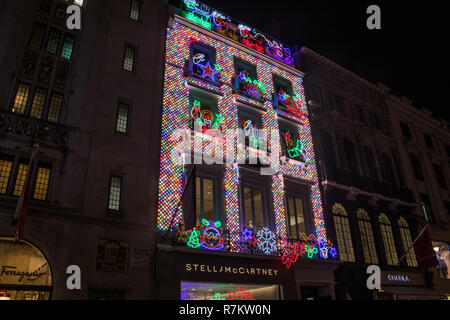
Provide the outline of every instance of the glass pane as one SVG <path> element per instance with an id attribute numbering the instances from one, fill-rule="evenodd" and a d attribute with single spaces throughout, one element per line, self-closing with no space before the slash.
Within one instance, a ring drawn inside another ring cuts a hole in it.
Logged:
<path id="1" fill-rule="evenodd" d="M 25 111 L 26 106 L 28 99 L 30 88 L 30 86 L 26 84 L 20 83 L 18 86 L 12 110 L 12 112 L 23 114 Z"/>
<path id="2" fill-rule="evenodd" d="M 30 113 L 30 116 L 38 118 L 42 118 L 42 113 L 44 108 L 47 91 L 43 89 L 42 89 L 37 88 L 35 92 L 34 96 Z"/>
<path id="3" fill-rule="evenodd" d="M 63 99 L 63 95 L 55 93 L 53 93 L 50 101 L 47 119 L 48 121 L 57 122 L 59 121 L 60 112 Z"/>
<path id="4" fill-rule="evenodd" d="M 301 199 L 299 198 L 295 198 L 295 204 L 297 220 L 297 233 L 306 232 L 304 217 L 303 207 L 303 203 Z"/>
<path id="5" fill-rule="evenodd" d="M 4 194 L 6 193 L 10 175 L 12 167 L 12 161 L 9 161 L 0 159 L 0 194 Z"/>
<path id="6" fill-rule="evenodd" d="M 45 30 L 45 26 L 40 24 L 36 24 L 34 27 L 30 43 L 30 47 L 34 49 L 39 50 L 41 49 L 42 43 L 44 36 Z"/>
<path id="7" fill-rule="evenodd" d="M 214 220 L 214 201 L 204 200 L 204 213 L 203 218 L 209 220 Z"/>
<path id="8" fill-rule="evenodd" d="M 293 239 L 297 239 L 298 237 L 296 228 L 295 213 L 294 200 L 292 197 L 288 197 L 288 206 L 289 226 L 290 238 Z"/>
<path id="9" fill-rule="evenodd" d="M 116 131 L 119 132 L 123 133 L 127 133 L 128 129 L 128 105 L 121 103 L 118 108 L 117 118 L 116 123 Z"/>
<path id="10" fill-rule="evenodd" d="M 53 54 L 56 54 L 58 48 L 60 36 L 60 32 L 58 30 L 52 29 L 50 33 L 49 38 L 47 44 L 46 51 Z"/>
<path id="11" fill-rule="evenodd" d="M 252 205 L 252 191 L 250 188 L 244 187 L 244 204 L 245 220 L 245 224 L 248 226 L 253 226 L 253 219 L 252 214 L 253 216 Z"/>
<path id="12" fill-rule="evenodd" d="M 213 200 L 213 180 L 207 179 L 203 179 L 203 199 L 208 200 Z"/>
<path id="13" fill-rule="evenodd" d="M 73 35 L 67 34 L 66 33 L 64 40 L 63 47 L 61 53 L 61 57 L 66 59 L 69 60 L 70 60 L 72 55 L 74 43 L 75 40 Z"/>
<path id="14" fill-rule="evenodd" d="M 39 200 L 46 200 L 47 198 L 47 194 L 50 178 L 51 169 L 47 168 L 40 167 L 37 174 L 34 192 L 33 198 Z"/>
<path id="15" fill-rule="evenodd" d="M 125 52 L 123 64 L 123 68 L 128 71 L 133 71 L 134 69 L 134 61 L 135 49 L 131 47 L 127 46 L 126 48 L 125 46 Z"/>
<path id="16" fill-rule="evenodd" d="M 22 191 L 22 190 L 25 180 L 28 167 L 28 164 L 20 163 L 19 166 L 16 178 L 15 185 L 13 193 L 14 196 L 20 196 Z"/>

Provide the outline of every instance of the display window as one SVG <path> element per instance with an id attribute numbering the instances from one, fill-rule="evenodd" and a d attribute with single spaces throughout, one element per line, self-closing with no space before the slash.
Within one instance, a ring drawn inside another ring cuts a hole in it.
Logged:
<path id="1" fill-rule="evenodd" d="M 51 270 L 48 261 L 38 248 L 25 241 L 21 241 L 15 245 L 14 239 L 9 237 L 0 237 L 0 300 L 49 300 L 52 287 L 52 279 Z"/>
<path id="2" fill-rule="evenodd" d="M 282 300 L 282 286 L 275 284 L 248 284 L 226 283 L 204 282 L 193 282 L 181 281 L 180 296 L 180 300 Z"/>

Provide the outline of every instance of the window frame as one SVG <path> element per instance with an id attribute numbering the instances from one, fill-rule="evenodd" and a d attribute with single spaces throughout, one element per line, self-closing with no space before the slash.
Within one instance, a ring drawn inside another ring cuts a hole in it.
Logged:
<path id="1" fill-rule="evenodd" d="M 386 264 L 392 266 L 397 266 L 399 258 L 398 255 L 397 248 L 395 244 L 396 242 L 394 236 L 392 225 L 389 218 L 385 213 L 381 212 L 378 216 L 378 218 L 383 246 L 384 247 L 385 259 Z"/>
<path id="2" fill-rule="evenodd" d="M 137 57 L 137 52 L 138 50 L 137 45 L 130 42 L 125 42 L 125 43 L 123 51 L 122 66 L 122 70 L 128 72 L 132 73 L 136 73 Z M 133 54 L 132 57 L 132 69 L 130 70 L 126 69 L 127 49 L 131 49 Z"/>
<path id="3" fill-rule="evenodd" d="M 112 173 L 111 172 L 108 186 L 107 207 L 107 212 L 111 214 L 118 215 L 122 215 L 123 213 L 123 196 L 124 176 L 120 175 Z M 112 182 L 113 178 L 118 178 L 120 181 L 120 188 L 118 205 L 118 209 L 115 209 L 110 207 L 111 199 L 111 194 Z"/>
<path id="4" fill-rule="evenodd" d="M 204 180 L 206 179 L 212 181 L 213 191 L 212 189 L 213 195 L 212 199 L 213 203 L 213 221 L 219 221 L 223 223 L 221 215 L 219 210 L 218 185 L 218 181 L 216 176 L 208 174 L 203 173 L 196 174 L 194 184 L 194 191 L 195 197 L 194 195 L 195 208 L 196 212 L 195 213 L 195 220 L 197 225 L 201 224 L 202 219 L 206 219 L 204 215 L 204 202 L 205 200 L 203 196 L 204 194 Z M 197 179 L 200 179 L 200 196 L 201 197 L 197 198 Z M 201 200 L 200 201 L 200 209 L 198 208 L 197 203 L 197 199 Z M 200 216 L 197 215 L 197 210 L 199 210 Z"/>
<path id="5" fill-rule="evenodd" d="M 357 211 L 357 217 L 358 225 L 365 263 L 370 264 L 378 264 L 379 260 L 374 236 L 373 227 L 370 217 L 366 210 L 359 208 Z"/>
<path id="6" fill-rule="evenodd" d="M 353 236 L 351 230 L 350 223 L 351 225 L 350 217 L 347 211 L 343 205 L 339 203 L 333 203 L 332 210 L 333 220 L 339 253 L 339 256 L 342 261 L 349 263 L 355 263 L 356 259 L 353 241 Z M 342 228 L 344 225 L 343 221 L 345 221 L 345 225 L 348 227 L 348 232 L 345 232 Z M 340 221 L 340 223 L 336 222 Z M 341 226 L 338 228 L 337 226 Z M 342 240 L 343 242 L 339 241 Z M 344 236 L 347 235 L 347 237 Z"/>

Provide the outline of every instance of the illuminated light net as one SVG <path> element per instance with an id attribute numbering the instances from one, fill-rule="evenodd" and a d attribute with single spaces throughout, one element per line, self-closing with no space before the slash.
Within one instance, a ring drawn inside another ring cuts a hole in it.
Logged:
<path id="1" fill-rule="evenodd" d="M 219 93 L 218 108 L 225 120 L 225 127 L 227 134 L 234 134 L 229 130 L 238 128 L 237 100 L 260 106 L 264 110 L 263 125 L 266 130 L 276 129 L 277 135 L 268 140 L 270 150 L 270 143 L 280 143 L 278 131 L 278 117 L 282 115 L 298 121 L 295 117 L 281 114 L 271 106 L 271 95 L 274 91 L 273 74 L 288 80 L 292 83 L 293 93 L 298 99 L 302 113 L 308 114 L 301 77 L 298 76 L 238 49 L 174 21 L 172 28 L 167 30 L 166 59 L 163 105 L 161 153 L 157 226 L 159 230 L 166 230 L 170 227 L 175 228 L 182 219 L 181 207 L 175 216 L 176 207 L 180 200 L 183 187 L 184 170 L 182 165 L 172 163 L 171 153 L 176 142 L 170 141 L 170 133 L 177 129 L 189 129 L 189 90 L 186 84 L 190 83 Z M 284 202 L 283 176 L 287 176 L 312 182 L 311 199 L 316 233 L 318 237 L 326 238 L 326 233 L 319 184 L 309 121 L 305 119 L 302 125 L 298 125 L 299 138 L 310 159 L 310 163 L 304 170 L 297 163 L 277 164 L 274 169 L 278 173 L 272 177 L 273 204 L 275 219 L 275 231 L 278 238 L 287 240 L 286 212 Z M 198 80 L 186 79 L 183 74 L 184 61 L 190 58 L 190 44 L 194 42 L 200 42 L 216 49 L 216 63 L 221 66 L 220 76 L 224 84 L 219 88 L 209 84 L 203 84 Z M 224 184 L 226 214 L 223 218 L 229 233 L 229 247 L 231 251 L 238 251 L 240 238 L 239 203 L 239 166 L 225 163 Z M 266 100 L 263 105 L 240 95 L 233 95 L 231 88 L 231 79 L 235 75 L 234 62 L 235 57 L 256 66 L 259 80 L 267 91 L 262 95 Z M 281 250 L 286 245 L 286 241 L 282 240 L 279 244 Z M 238 145 L 236 140 L 234 146 Z"/>

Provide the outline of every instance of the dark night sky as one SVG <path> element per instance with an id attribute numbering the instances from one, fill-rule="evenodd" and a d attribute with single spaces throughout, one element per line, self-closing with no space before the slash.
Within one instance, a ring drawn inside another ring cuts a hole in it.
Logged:
<path id="1" fill-rule="evenodd" d="M 444 71 L 447 67 L 448 49 L 444 49 L 443 44 L 448 41 L 448 30 L 445 26 L 446 20 L 444 8 L 432 2 L 404 1 L 397 0 L 385 1 L 374 1 L 356 0 L 352 1 L 296 0 L 258 1 L 242 0 L 202 0 L 208 5 L 257 29 L 265 31 L 264 27 L 274 18 L 280 26 L 280 35 L 279 40 L 289 45 L 306 46 L 373 83 L 381 82 L 391 88 L 393 93 L 413 100 L 415 106 L 427 108 L 437 116 L 450 120 L 445 97 L 449 89 L 444 87 L 449 81 L 441 75 L 445 75 Z M 366 10 L 370 4 L 377 4 L 381 9 L 381 30 L 369 30 L 366 26 L 367 15 Z"/>

